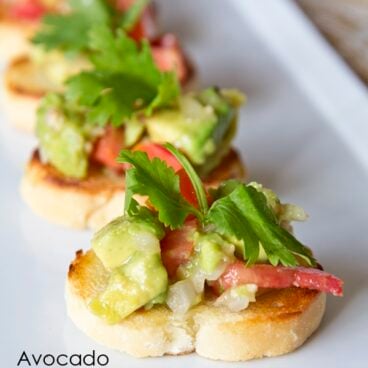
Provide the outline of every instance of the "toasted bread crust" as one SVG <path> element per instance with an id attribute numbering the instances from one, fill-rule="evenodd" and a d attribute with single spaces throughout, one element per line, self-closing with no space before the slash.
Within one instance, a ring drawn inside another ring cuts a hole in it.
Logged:
<path id="1" fill-rule="evenodd" d="M 46 218 L 51 222 L 69 227 L 80 229 L 86 228 L 98 229 L 115 217 L 121 213 L 124 207 L 124 183 L 123 178 L 109 171 L 105 171 L 98 167 L 92 165 L 89 171 L 87 179 L 82 181 L 65 178 L 54 168 L 50 165 L 41 163 L 40 156 L 36 150 L 27 166 L 21 182 L 21 193 L 26 203 L 39 215 Z"/>
<path id="2" fill-rule="evenodd" d="M 138 310 L 118 324 L 108 325 L 89 311 L 88 302 L 106 284 L 107 274 L 97 256 L 91 250 L 84 254 L 80 250 L 70 266 L 66 284 L 66 299 L 68 314 L 78 328 L 93 339 L 106 346 L 138 357 L 159 356 L 167 354 L 183 354 L 195 351 L 201 356 L 212 359 L 231 361 L 240 361 L 269 356 L 274 356 L 288 353 L 300 346 L 318 328 L 325 309 L 325 294 L 315 291 L 295 288 L 281 289 L 267 292 L 257 296 L 257 301 L 253 303 L 245 310 L 238 313 L 233 313 L 224 308 L 216 308 L 209 304 L 203 304 L 192 309 L 184 315 L 175 315 L 167 308 L 162 306 L 147 310 Z"/>
<path id="3" fill-rule="evenodd" d="M 26 203 L 38 214 L 51 222 L 78 229 L 87 228 L 98 229 L 122 213 L 124 206 L 124 196 L 125 192 L 124 175 L 118 175 L 111 171 L 95 165 L 91 165 L 87 178 L 83 180 L 76 180 L 65 177 L 50 165 L 42 163 L 39 153 L 35 151 L 27 165 L 21 184 L 21 193 Z M 220 166 L 212 173 L 206 182 L 206 186 L 213 186 L 224 179 L 244 177 L 244 167 L 237 153 L 232 150 L 224 159 Z"/>

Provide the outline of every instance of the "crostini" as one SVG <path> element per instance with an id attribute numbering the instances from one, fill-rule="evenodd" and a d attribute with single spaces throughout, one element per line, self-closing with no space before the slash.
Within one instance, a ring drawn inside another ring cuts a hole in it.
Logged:
<path id="1" fill-rule="evenodd" d="M 39 141 L 39 147 L 33 154 L 26 168 L 21 187 L 23 198 L 34 211 L 52 222 L 78 228 L 90 227 L 97 228 L 105 224 L 121 212 L 125 193 L 124 166 L 116 162 L 116 158 L 122 147 L 145 151 L 152 157 L 159 157 L 168 162 L 172 161 L 171 154 L 156 145 L 165 142 L 170 142 L 184 152 L 209 186 L 225 178 L 243 178 L 244 169 L 239 157 L 230 147 L 236 130 L 238 109 L 245 97 L 237 91 L 211 88 L 196 92 L 181 93 L 176 72 L 162 72 L 157 68 L 147 44 L 140 47 L 122 32 L 115 36 L 107 27 L 99 27 L 94 30 L 94 67 L 73 77 L 68 81 L 65 94 L 50 94 L 43 98 L 37 114 L 36 134 Z"/>
<path id="2" fill-rule="evenodd" d="M 141 1 L 117 1 L 114 7 L 107 0 L 92 0 L 71 3 L 68 12 L 59 14 L 47 15 L 44 19 L 39 30 L 32 39 L 33 45 L 27 52 L 19 55 L 11 60 L 5 72 L 2 86 L 3 104 L 3 109 L 11 122 L 20 129 L 30 132 L 34 131 L 36 111 L 41 98 L 49 92 L 59 92 L 64 90 L 64 81 L 72 75 L 82 70 L 88 70 L 90 63 L 88 59 L 93 51 L 89 46 L 89 36 L 90 30 L 97 23 L 107 25 L 114 30 L 121 28 L 133 39 L 138 42 L 144 39 L 150 43 L 152 54 L 157 66 L 163 71 L 175 70 L 183 86 L 193 79 L 193 69 L 183 52 L 176 37 L 171 34 L 160 35 L 156 23 L 154 10 L 147 0 Z"/>
<path id="3" fill-rule="evenodd" d="M 237 180 L 226 181 L 207 191 L 188 160 L 169 144 L 167 148 L 174 155 L 184 172 L 180 175 L 158 158 L 151 159 L 143 152 L 122 151 L 119 160 L 129 166 L 126 176 L 127 194 L 124 214 L 108 224 L 93 236 L 91 249 L 86 252 L 78 251 L 69 268 L 66 284 L 66 304 L 69 317 L 84 333 L 101 344 L 137 357 L 161 356 L 166 354 L 177 355 L 194 352 L 206 358 L 228 361 L 239 361 L 285 354 L 299 347 L 318 327 L 325 310 L 326 292 L 341 297 L 343 284 L 340 279 L 322 270 L 309 250 L 292 235 L 290 221 L 304 220 L 306 216 L 302 208 L 282 203 L 272 191 L 256 183 L 245 184 Z M 191 191 L 183 191 L 183 181 L 191 183 Z M 137 196 L 146 198 L 146 206 L 137 204 Z"/>

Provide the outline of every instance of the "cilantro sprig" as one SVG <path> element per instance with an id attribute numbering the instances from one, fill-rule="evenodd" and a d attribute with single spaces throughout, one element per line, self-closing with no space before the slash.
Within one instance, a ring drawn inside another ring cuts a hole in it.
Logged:
<path id="1" fill-rule="evenodd" d="M 132 114 L 137 112 L 149 114 L 155 109 L 170 106 L 175 103 L 180 92 L 179 84 L 175 72 L 160 72 L 154 62 L 149 45 L 144 41 L 140 46 L 127 36 L 121 29 L 115 33 L 106 26 L 96 26 L 90 32 L 90 48 L 93 52 L 90 58 L 94 68 L 71 77 L 66 83 L 66 96 L 73 103 L 86 108 L 87 112 L 87 122 L 103 126 L 110 122 L 115 126 L 123 125 L 125 119 L 130 118 Z"/>
<path id="2" fill-rule="evenodd" d="M 184 222 L 186 218 L 189 214 L 193 214 L 200 218 L 200 212 L 193 206 L 184 199 L 180 192 L 180 183 L 179 178 L 175 173 L 173 169 L 167 166 L 165 162 L 157 158 L 150 160 L 145 152 L 124 150 L 120 154 L 118 161 L 124 163 L 128 163 L 134 166 L 127 171 L 125 181 L 126 185 L 125 204 L 125 211 L 130 215 L 136 211 L 136 203 L 133 197 L 134 193 L 144 196 L 148 196 L 152 204 L 158 211 L 159 220 L 165 225 L 173 229 L 180 227 Z"/>
<path id="3" fill-rule="evenodd" d="M 127 213 L 135 210 L 136 203 L 133 198 L 134 194 L 147 196 L 158 213 L 160 221 L 172 229 L 181 227 L 189 213 L 196 216 L 204 231 L 215 231 L 231 241 L 235 239 L 242 244 L 244 260 L 250 265 L 256 262 L 260 253 L 261 245 L 269 261 L 273 265 L 296 266 L 301 258 L 310 265 L 315 265 L 316 262 L 309 249 L 302 244 L 291 234 L 279 225 L 275 215 L 267 203 L 265 195 L 250 185 L 230 180 L 217 194 L 215 201 L 208 207 L 206 192 L 200 179 L 186 158 L 170 144 L 165 147 L 171 151 L 182 165 L 190 179 L 196 194 L 199 205 L 199 210 L 184 199 L 180 192 L 179 177 L 165 162 L 157 158 L 150 160 L 145 152 L 121 151 L 118 161 L 131 164 L 132 168 L 128 169 L 126 178 L 127 196 L 125 207 Z"/>
<path id="4" fill-rule="evenodd" d="M 43 18 L 41 28 L 32 39 L 33 44 L 42 46 L 48 51 L 53 49 L 57 49 L 63 52 L 73 54 L 88 51 L 89 47 L 89 32 L 93 24 L 102 24 L 112 26 L 114 11 L 107 1 L 103 0 L 69 0 L 70 10 L 67 14 L 48 14 Z"/>
<path id="5" fill-rule="evenodd" d="M 120 11 L 105 0 L 69 0 L 69 4 L 70 10 L 64 14 L 48 14 L 43 17 L 41 27 L 31 41 L 35 44 L 44 47 L 47 51 L 55 49 L 70 54 L 90 52 L 89 33 L 95 24 L 108 26 L 112 31 L 120 28 L 128 32 L 132 30 L 139 20 L 142 13 L 149 3 L 149 0 L 137 0 L 124 12 Z"/>

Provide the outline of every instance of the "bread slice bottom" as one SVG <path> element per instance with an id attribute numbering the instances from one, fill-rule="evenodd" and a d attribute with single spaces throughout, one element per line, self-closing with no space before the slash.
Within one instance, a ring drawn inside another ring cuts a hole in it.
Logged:
<path id="1" fill-rule="evenodd" d="M 124 206 L 125 185 L 124 180 L 124 175 L 120 175 L 96 165 L 91 165 L 87 178 L 83 180 L 78 180 L 67 178 L 61 174 L 53 167 L 41 161 L 39 153 L 36 149 L 27 165 L 21 183 L 21 193 L 23 198 L 33 211 L 51 222 L 65 226 L 79 229 L 86 228 L 97 230 L 116 217 L 122 214 Z M 210 176 L 206 180 L 206 186 L 213 186 L 228 178 L 244 178 L 244 167 L 238 154 L 232 150 Z"/>
<path id="2" fill-rule="evenodd" d="M 243 361 L 257 358 L 281 355 L 292 351 L 301 345 L 318 328 L 325 309 L 326 294 L 311 290 L 292 288 L 269 291 L 257 296 L 257 301 L 241 312 L 233 313 L 224 308 L 217 308 L 209 304 L 199 305 L 183 315 L 175 315 L 165 306 L 155 307 L 149 310 L 140 309 L 118 324 L 110 325 L 91 313 L 88 307 L 88 301 L 98 293 L 105 284 L 107 276 L 103 266 L 92 250 L 84 254 L 80 250 L 70 266 L 66 283 L 66 302 L 68 315 L 77 327 L 88 336 L 103 345 L 137 357 L 155 357 L 167 354 L 176 355 L 195 352 L 201 356 L 215 360 L 234 361 Z"/>

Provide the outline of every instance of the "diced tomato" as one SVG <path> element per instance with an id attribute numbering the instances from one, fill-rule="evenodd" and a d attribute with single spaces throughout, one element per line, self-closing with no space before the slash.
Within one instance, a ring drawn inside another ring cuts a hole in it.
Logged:
<path id="1" fill-rule="evenodd" d="M 94 146 L 92 154 L 92 159 L 97 162 L 101 163 L 111 168 L 118 170 L 123 170 L 123 165 L 117 162 L 116 160 L 120 152 L 123 148 L 124 144 L 124 132 L 122 128 L 116 128 L 108 126 L 104 135 L 97 140 Z"/>
<path id="2" fill-rule="evenodd" d="M 155 37 L 158 32 L 155 10 L 151 3 L 143 11 L 139 20 L 133 29 L 128 33 L 134 40 L 139 41 L 145 38 L 150 40 Z M 126 11 L 134 4 L 135 0 L 117 0 L 116 5 L 118 10 Z"/>
<path id="3" fill-rule="evenodd" d="M 180 169 L 177 173 L 180 178 L 180 190 L 183 196 L 188 202 L 192 204 L 196 207 L 198 207 L 198 204 L 196 194 L 192 184 L 187 174 L 184 169 Z"/>
<path id="4" fill-rule="evenodd" d="M 12 17 L 19 19 L 33 21 L 39 20 L 45 13 L 46 9 L 40 1 L 36 0 L 25 0 L 16 3 L 12 5 L 10 13 Z"/>
<path id="5" fill-rule="evenodd" d="M 217 291 L 221 290 L 225 290 L 231 287 L 249 283 L 253 283 L 263 288 L 280 288 L 297 287 L 317 290 L 324 292 L 331 293 L 336 296 L 343 296 L 343 284 L 342 280 L 328 273 L 315 268 L 274 266 L 265 264 L 259 264 L 249 267 L 239 260 L 230 264 L 218 280 L 212 284 Z"/>
<path id="6" fill-rule="evenodd" d="M 182 228 L 170 231 L 161 242 L 161 254 L 163 263 L 168 272 L 169 277 L 175 277 L 178 268 L 181 264 L 185 264 L 189 259 L 193 252 L 193 236 L 195 231 L 198 226 L 196 220 L 192 219 L 191 220 L 187 220 Z"/>
<path id="7" fill-rule="evenodd" d="M 186 81 L 189 72 L 185 58 L 181 48 L 177 39 L 174 34 L 166 34 L 151 43 L 152 54 L 155 62 L 158 68 L 162 71 L 174 71 L 178 74 L 178 79 L 182 82 Z"/>
<path id="8" fill-rule="evenodd" d="M 140 19 L 135 26 L 129 33 L 132 38 L 138 41 L 142 40 L 144 38 L 150 40 L 154 38 L 158 32 L 157 28 L 157 24 L 154 10 L 153 10 L 152 6 L 149 6 L 143 11 Z"/>

